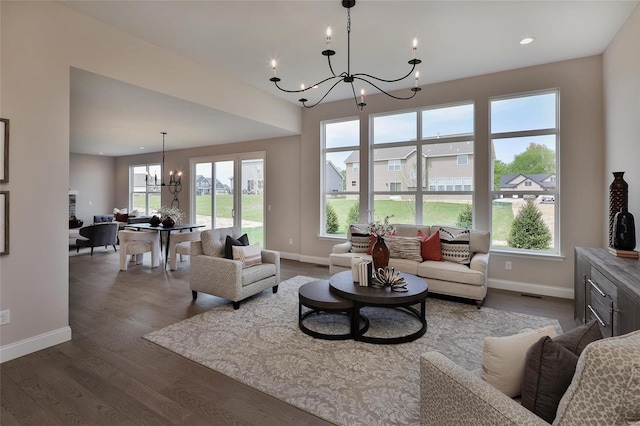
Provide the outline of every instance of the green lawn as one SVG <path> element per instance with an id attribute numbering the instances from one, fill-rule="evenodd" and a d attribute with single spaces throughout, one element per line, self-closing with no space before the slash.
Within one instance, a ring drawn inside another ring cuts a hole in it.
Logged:
<path id="1" fill-rule="evenodd" d="M 264 219 L 264 198 L 262 194 L 257 195 L 242 195 L 242 213 L 243 219 L 253 221 L 262 222 Z M 217 217 L 232 217 L 233 199 L 233 195 L 220 194 L 216 196 L 217 203 L 216 207 Z M 196 197 L 196 215 L 211 215 L 211 195 L 202 195 Z"/>

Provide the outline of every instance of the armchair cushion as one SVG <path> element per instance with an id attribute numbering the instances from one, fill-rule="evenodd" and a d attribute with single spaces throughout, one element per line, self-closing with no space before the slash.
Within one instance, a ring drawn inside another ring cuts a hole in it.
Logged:
<path id="1" fill-rule="evenodd" d="M 225 243 L 225 247 L 224 254 L 225 258 L 230 259 L 234 259 L 234 252 L 232 248 L 235 246 L 248 246 L 249 244 L 248 236 L 246 233 L 239 237 L 240 238 L 235 238 L 229 235 L 226 236 Z"/>
<path id="2" fill-rule="evenodd" d="M 234 245 L 231 247 L 233 252 L 233 259 L 241 261 L 243 265 L 243 268 L 246 268 L 261 264 L 262 263 L 261 254 L 261 250 L 260 245 L 256 243 L 252 245 Z M 229 237 L 227 237 L 228 242 Z"/>
<path id="3" fill-rule="evenodd" d="M 245 286 L 273 276 L 276 274 L 276 265 L 269 263 L 261 263 L 261 264 L 246 268 L 242 269 L 242 285 Z"/>

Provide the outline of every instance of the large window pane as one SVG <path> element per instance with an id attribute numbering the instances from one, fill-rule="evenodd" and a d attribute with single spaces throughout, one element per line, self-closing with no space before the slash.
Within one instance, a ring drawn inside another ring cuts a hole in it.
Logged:
<path id="1" fill-rule="evenodd" d="M 498 139 L 492 140 L 494 157 L 493 162 L 493 191 L 556 191 L 556 135 L 538 136 Z"/>
<path id="2" fill-rule="evenodd" d="M 382 143 L 409 141 L 416 141 L 417 126 L 416 122 L 417 116 L 417 111 L 397 114 L 387 115 L 373 117 L 373 140 L 375 144 Z"/>
<path id="3" fill-rule="evenodd" d="M 556 211 L 556 204 L 555 197 L 549 195 L 531 194 L 526 194 L 521 197 L 506 194 L 502 197 L 494 199 L 492 203 L 492 246 L 496 248 L 548 251 L 553 253 L 557 249 L 554 235 Z M 518 220 L 518 213 L 523 213 Z"/>
<path id="4" fill-rule="evenodd" d="M 424 196 L 423 201 L 423 216 L 422 223 L 426 225 L 446 225 L 472 229 L 472 195 L 439 195 L 429 194 Z"/>
<path id="5" fill-rule="evenodd" d="M 359 171 L 359 149 L 352 151 L 328 152 L 325 157 L 324 186 L 325 192 L 330 193 L 336 193 L 344 191 L 358 191 L 360 178 Z"/>
<path id="6" fill-rule="evenodd" d="M 138 211 L 140 215 L 152 215 L 160 205 L 160 183 L 161 176 L 160 171 L 161 169 L 159 164 L 132 166 L 130 169 L 131 174 L 130 189 L 130 209 Z M 156 178 L 159 185 L 156 185 Z"/>
<path id="7" fill-rule="evenodd" d="M 490 104 L 491 112 L 491 133 L 497 133 L 557 128 L 556 113 L 556 92 L 537 95 L 517 97 L 506 99 L 492 100 Z"/>
<path id="8" fill-rule="evenodd" d="M 462 105 L 442 108 L 436 108 L 422 111 L 422 138 L 438 138 L 448 136 L 453 136 L 473 134 L 474 130 L 474 108 L 473 104 Z"/>
<path id="9" fill-rule="evenodd" d="M 336 148 L 354 146 L 359 146 L 359 120 L 350 120 L 348 121 L 334 122 L 325 123 L 324 128 L 325 148 Z"/>
<path id="10" fill-rule="evenodd" d="M 205 229 L 211 229 L 212 225 L 212 192 L 213 194 L 212 166 L 212 162 L 206 162 L 204 163 L 197 163 L 195 167 L 196 172 L 195 187 L 195 198 L 196 210 L 195 221 L 199 224 L 205 225 Z"/>
<path id="11" fill-rule="evenodd" d="M 329 235 L 346 235 L 350 224 L 359 222 L 359 196 L 354 194 L 326 194 L 324 198 L 325 212 L 326 217 L 324 234 Z"/>
<path id="12" fill-rule="evenodd" d="M 243 188 L 241 200 L 242 206 L 241 210 L 242 214 L 241 222 L 242 226 L 242 232 L 247 234 L 251 244 L 258 243 L 264 248 L 264 159 L 241 160 L 241 171 L 243 182 Z"/>

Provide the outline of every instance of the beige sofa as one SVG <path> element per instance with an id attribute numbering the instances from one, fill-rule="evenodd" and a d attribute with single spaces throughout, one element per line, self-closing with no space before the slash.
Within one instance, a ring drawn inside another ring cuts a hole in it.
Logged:
<path id="1" fill-rule="evenodd" d="M 640 330 L 623 336 L 604 339 L 590 343 L 580 354 L 571 383 L 560 401 L 553 425 L 640 425 Z M 438 352 L 427 352 L 421 356 L 421 425 L 547 425 L 549 424 L 474 374 L 464 369 Z"/>
<path id="2" fill-rule="evenodd" d="M 484 231 L 470 230 L 469 246 L 471 254 L 471 260 L 468 265 L 447 261 L 419 261 L 396 258 L 390 258 L 389 266 L 399 271 L 416 275 L 425 279 L 428 283 L 430 292 L 447 295 L 473 299 L 480 308 L 487 292 L 487 272 L 489 259 L 490 233 Z M 329 257 L 331 274 L 351 269 L 351 261 L 354 256 L 371 260 L 371 256 L 365 253 L 357 253 L 352 251 L 351 234 L 351 226 L 345 243 L 335 244 Z M 403 225 L 397 223 L 394 227 L 396 231 L 396 236 L 407 237 L 416 237 L 419 229 L 428 236 L 444 227 L 437 226 Z M 366 229 L 367 224 L 353 224 L 360 229 Z M 445 227 L 451 229 L 464 230 L 457 228 Z"/>

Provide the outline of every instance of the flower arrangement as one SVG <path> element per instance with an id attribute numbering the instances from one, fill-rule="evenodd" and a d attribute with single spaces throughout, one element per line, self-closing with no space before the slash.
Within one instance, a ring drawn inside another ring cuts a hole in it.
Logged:
<path id="1" fill-rule="evenodd" d="M 185 217 L 185 213 L 176 207 L 172 207 L 162 206 L 155 210 L 156 214 L 161 217 L 170 217 L 177 222 Z"/>
<path id="2" fill-rule="evenodd" d="M 382 222 L 378 219 L 373 222 L 369 224 L 368 229 L 372 234 L 374 234 L 378 237 L 382 237 L 386 234 L 394 232 L 395 228 L 389 224 L 389 220 L 391 216 L 385 216 Z"/>

